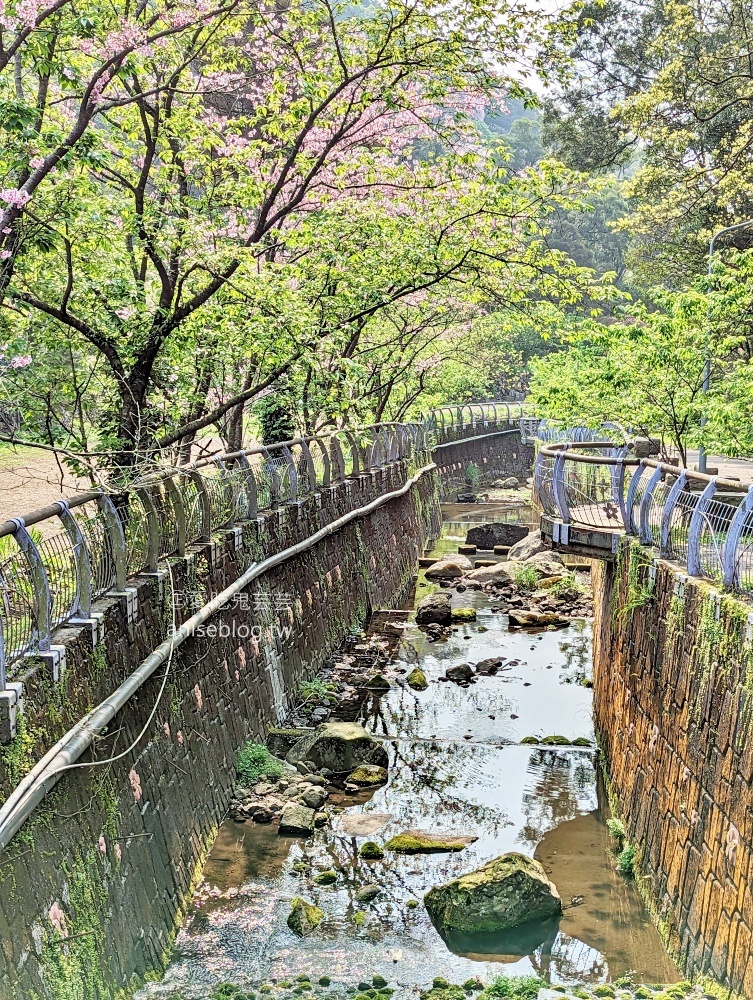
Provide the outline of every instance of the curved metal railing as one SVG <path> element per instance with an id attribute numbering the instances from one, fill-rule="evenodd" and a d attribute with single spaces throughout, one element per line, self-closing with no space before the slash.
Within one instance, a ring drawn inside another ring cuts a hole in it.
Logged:
<path id="1" fill-rule="evenodd" d="M 424 420 L 424 426 L 430 435 L 434 448 L 460 441 L 466 437 L 512 430 L 523 432 L 523 422 L 526 412 L 525 404 L 514 401 L 481 402 L 438 407 L 430 412 Z"/>
<path id="2" fill-rule="evenodd" d="M 736 481 L 699 473 L 648 458 L 640 459 L 630 454 L 630 445 L 603 440 L 577 442 L 572 440 L 540 447 L 534 472 L 535 487 L 543 512 L 560 524 L 599 531 L 615 531 L 638 537 L 641 543 L 655 547 L 661 556 L 686 563 L 689 575 L 703 577 L 742 593 L 753 593 L 753 490 Z"/>
<path id="3" fill-rule="evenodd" d="M 53 504 L 25 517 L 14 518 L 0 525 L 0 692 L 6 688 L 8 668 L 28 653 L 49 651 L 53 629 L 63 624 L 90 619 L 93 601 L 109 592 L 123 591 L 127 577 L 156 570 L 160 559 L 185 553 L 187 545 L 208 540 L 214 531 L 256 518 L 261 512 L 303 499 L 315 492 L 404 461 L 407 475 L 429 460 L 429 440 L 422 424 L 381 423 L 359 430 L 345 430 L 217 455 L 182 467 L 158 469 L 133 483 L 124 494 L 89 492 Z"/>

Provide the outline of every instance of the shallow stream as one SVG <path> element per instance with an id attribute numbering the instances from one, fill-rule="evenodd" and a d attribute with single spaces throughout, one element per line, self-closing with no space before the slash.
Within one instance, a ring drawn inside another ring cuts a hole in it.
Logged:
<path id="1" fill-rule="evenodd" d="M 679 979 L 635 887 L 618 876 L 604 817 L 608 809 L 597 769 L 595 748 L 521 746 L 522 737 L 554 735 L 594 740 L 591 713 L 592 690 L 583 683 L 590 676 L 590 622 L 577 622 L 557 632 L 512 632 L 485 594 L 469 590 L 453 596 L 453 605 L 477 607 L 477 622 L 459 626 L 446 641 L 432 642 L 409 622 L 397 654 L 397 665 L 409 670 L 418 663 L 429 678 L 429 689 L 418 693 L 402 685 L 364 702 L 362 720 L 368 729 L 387 740 L 390 757 L 389 783 L 375 792 L 333 794 L 328 803 L 347 806 L 309 841 L 278 836 L 275 827 L 225 821 L 211 852 L 189 921 L 178 937 L 175 958 L 162 982 L 145 988 L 141 997 L 205 997 L 216 984 L 229 980 L 246 989 L 263 980 L 293 979 L 302 972 L 352 984 L 379 974 L 403 987 L 423 985 L 439 974 L 456 983 L 479 975 L 485 982 L 499 974 L 535 972 L 552 983 L 602 982 L 632 971 L 640 981 L 665 982 Z M 429 888 L 511 850 L 532 854 L 543 863 L 567 907 L 556 928 L 506 943 L 501 955 L 496 941 L 474 939 L 446 944 L 433 927 L 421 900 Z M 388 853 L 384 861 L 367 862 L 358 857 L 358 845 L 368 838 L 382 843 L 407 828 L 473 834 L 479 839 L 459 853 L 409 856 Z M 513 665 L 494 676 L 481 676 L 467 688 L 438 680 L 450 665 L 476 662 L 491 656 L 505 656 Z M 324 909 L 327 918 L 312 936 L 300 940 L 286 926 L 290 900 L 300 894 Z M 381 896 L 369 905 L 355 903 L 356 889 L 374 881 L 384 888 Z M 333 887 L 314 886 L 312 875 L 332 867 L 341 874 Z M 449 524 L 437 550 L 448 551 L 459 524 Z M 420 577 L 417 600 L 431 588 Z M 311 863 L 306 872 L 296 871 L 304 855 Z"/>

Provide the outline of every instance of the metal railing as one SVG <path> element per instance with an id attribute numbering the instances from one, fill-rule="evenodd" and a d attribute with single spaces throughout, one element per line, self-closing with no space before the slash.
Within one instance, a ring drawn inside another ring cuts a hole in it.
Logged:
<path id="1" fill-rule="evenodd" d="M 482 403 L 472 403 L 438 407 L 430 412 L 424 420 L 424 424 L 435 448 L 459 441 L 467 437 L 513 430 L 523 432 L 522 422 L 526 412 L 524 404 L 514 401 L 497 401 Z"/>
<path id="2" fill-rule="evenodd" d="M 403 461 L 408 475 L 429 461 L 429 440 L 423 424 L 381 423 L 358 431 L 346 430 L 213 456 L 186 466 L 158 470 L 134 482 L 125 493 L 114 495 L 96 491 L 59 501 L 26 517 L 13 518 L 0 526 L 0 692 L 6 689 L 10 670 L 25 654 L 49 652 L 53 630 L 63 624 L 90 620 L 93 601 L 110 592 L 122 592 L 127 578 L 142 572 L 155 572 L 159 561 L 170 555 L 183 555 L 188 545 L 209 540 L 213 532 L 257 517 L 261 512 L 302 500 L 316 492 Z"/>
<path id="3" fill-rule="evenodd" d="M 704 577 L 737 592 L 753 593 L 753 486 L 746 487 L 736 481 L 699 473 L 648 458 L 638 459 L 630 454 L 630 445 L 607 440 L 579 441 L 571 440 L 541 446 L 534 471 L 534 485 L 544 514 L 561 524 L 603 532 L 620 532 L 638 537 L 641 543 L 655 547 L 660 555 L 686 564 L 689 575 Z"/>

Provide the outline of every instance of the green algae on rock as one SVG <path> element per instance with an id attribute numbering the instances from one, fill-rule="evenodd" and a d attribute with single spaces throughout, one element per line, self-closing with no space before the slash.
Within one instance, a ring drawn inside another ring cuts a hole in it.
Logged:
<path id="1" fill-rule="evenodd" d="M 451 612 L 451 621 L 460 623 L 463 622 L 471 622 L 475 621 L 477 616 L 475 608 L 469 607 L 460 607 L 458 608 L 453 608 Z"/>
<path id="2" fill-rule="evenodd" d="M 385 856 L 384 850 L 380 845 L 373 841 L 366 841 L 361 846 L 359 850 L 359 856 L 365 860 L 382 860 Z"/>
<path id="3" fill-rule="evenodd" d="M 466 933 L 479 933 L 503 931 L 531 921 L 540 921 L 562 914 L 562 903 L 556 889 L 547 877 L 543 867 L 535 860 L 522 854 L 512 852 L 501 856 L 478 869 L 442 885 L 432 888 L 424 897 L 425 905 L 433 922 L 439 931 L 457 930 Z"/>
<path id="4" fill-rule="evenodd" d="M 425 673 L 419 667 L 415 667 L 408 675 L 406 679 L 408 686 L 414 690 L 426 690 L 428 687 L 428 682 Z"/>
<path id="5" fill-rule="evenodd" d="M 324 918 L 324 912 L 319 908 L 301 897 L 295 897 L 291 903 L 291 910 L 287 920 L 288 927 L 298 936 L 304 937 L 312 933 Z"/>
<path id="6" fill-rule="evenodd" d="M 452 852 L 460 851 L 479 838 L 469 835 L 443 834 L 435 834 L 415 829 L 405 831 L 392 838 L 386 845 L 386 849 L 398 853 L 410 854 Z"/>

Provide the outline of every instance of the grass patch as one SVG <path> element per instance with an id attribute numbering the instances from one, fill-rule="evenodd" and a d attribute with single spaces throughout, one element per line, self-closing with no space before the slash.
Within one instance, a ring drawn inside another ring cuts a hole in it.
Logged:
<path id="1" fill-rule="evenodd" d="M 521 564 L 514 567 L 512 573 L 513 582 L 518 589 L 527 590 L 536 590 L 539 578 L 539 572 L 532 566 L 526 566 Z"/>
<path id="2" fill-rule="evenodd" d="M 236 769 L 239 780 L 245 785 L 253 784 L 263 777 L 274 778 L 280 778 L 283 772 L 283 767 L 280 761 L 272 755 L 266 746 L 248 741 L 237 755 Z"/>
<path id="3" fill-rule="evenodd" d="M 548 984 L 538 976 L 522 976 L 498 977 L 478 995 L 485 1000 L 501 1000 L 501 998 L 510 998 L 510 1000 L 536 1000 L 539 989 L 546 988 Z"/>

